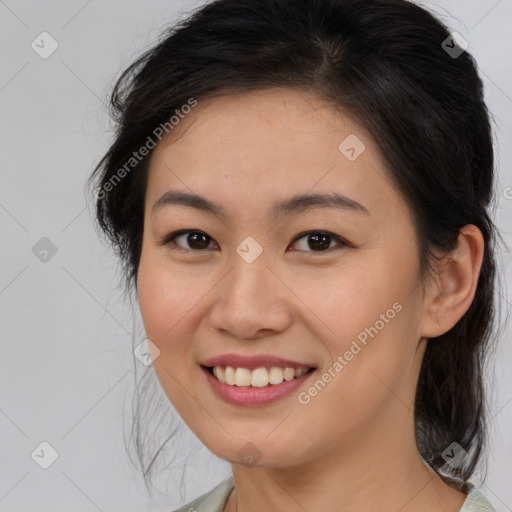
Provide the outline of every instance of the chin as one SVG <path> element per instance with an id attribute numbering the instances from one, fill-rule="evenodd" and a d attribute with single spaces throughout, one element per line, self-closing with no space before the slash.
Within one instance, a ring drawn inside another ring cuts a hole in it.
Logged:
<path id="1" fill-rule="evenodd" d="M 258 436 L 247 436 L 243 439 L 239 438 L 231 438 L 227 439 L 220 445 L 217 443 L 215 447 L 208 445 L 203 439 L 203 441 L 214 454 L 232 464 L 242 465 L 248 467 L 273 468 L 277 468 L 296 465 L 302 463 L 302 453 L 297 451 L 297 447 L 301 441 L 285 441 L 277 435 L 275 440 L 270 441 L 264 433 Z M 293 456 L 289 455 L 293 452 Z"/>

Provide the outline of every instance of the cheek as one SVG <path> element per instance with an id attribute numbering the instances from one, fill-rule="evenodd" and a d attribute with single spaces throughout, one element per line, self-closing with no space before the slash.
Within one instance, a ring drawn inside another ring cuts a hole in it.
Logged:
<path id="1" fill-rule="evenodd" d="M 376 390 L 371 389 L 379 383 L 375 374 L 387 382 L 400 386 L 404 377 L 412 366 L 419 337 L 418 328 L 420 311 L 419 292 L 413 290 L 416 279 L 416 267 L 399 261 L 391 262 L 382 257 L 374 260 L 373 265 L 351 264 L 341 271 L 329 272 L 329 278 L 320 277 L 313 288 L 311 278 L 296 282 L 297 289 L 302 290 L 307 304 L 319 319 L 317 335 L 328 350 L 333 363 L 341 357 L 343 369 L 338 368 L 336 380 L 341 388 L 353 390 L 347 400 L 355 397 L 354 405 L 363 396 L 375 395 Z M 402 272 L 396 272 L 396 265 L 400 266 Z"/>
<path id="2" fill-rule="evenodd" d="M 380 328 L 382 321 L 379 316 L 389 311 L 389 317 L 394 318 L 396 312 L 393 308 L 394 302 L 403 302 L 404 292 L 399 281 L 391 279 L 388 272 L 377 263 L 372 265 L 354 264 L 345 264 L 343 268 L 323 269 L 322 273 L 314 277 L 310 275 L 294 276 L 294 288 L 303 301 L 313 312 L 318 320 L 317 324 L 325 334 L 322 341 L 329 344 L 332 353 L 338 355 L 342 351 L 348 350 L 351 341 L 367 328 L 372 327 L 378 320 Z"/>
<path id="3" fill-rule="evenodd" d="M 202 285 L 202 281 L 191 276 L 182 268 L 174 268 L 165 255 L 165 251 L 149 249 L 143 249 L 138 270 L 137 286 L 140 309 L 147 335 L 151 332 L 160 344 L 166 339 L 165 333 L 171 335 L 180 320 L 184 317 L 201 295 L 196 289 Z"/>
<path id="4" fill-rule="evenodd" d="M 165 284 L 165 277 L 161 275 L 156 265 L 151 264 L 148 258 L 143 255 L 139 266 L 137 284 L 139 306 L 147 337 L 159 346 L 162 341 L 162 335 L 171 325 L 169 316 L 169 312 L 175 310 L 169 308 L 172 298 L 168 292 L 168 288 Z"/>
<path id="5" fill-rule="evenodd" d="M 185 323 L 181 321 L 192 307 L 194 292 L 190 286 L 190 282 L 177 272 L 171 272 L 157 256 L 149 251 L 143 251 L 138 271 L 137 285 L 139 305 L 146 335 L 163 353 L 169 351 L 178 352 L 182 349 L 178 341 L 184 337 L 176 335 L 184 327 Z"/>
<path id="6" fill-rule="evenodd" d="M 194 265 L 173 264 L 163 251 L 154 251 L 150 248 L 142 253 L 137 280 L 139 305 L 146 335 L 158 348 L 160 353 L 153 366 L 161 380 L 165 369 L 181 382 L 190 381 L 190 375 L 198 369 L 195 353 L 196 345 L 190 341 L 197 338 L 197 331 L 202 320 L 206 314 L 207 297 L 208 291 L 213 289 L 218 278 L 209 268 L 199 269 Z M 174 387 L 172 380 L 162 385 L 166 391 Z"/>
<path id="7" fill-rule="evenodd" d="M 193 312 L 193 307 L 201 296 L 198 292 L 190 287 L 190 279 L 177 272 L 173 272 L 153 254 L 143 253 L 138 272 L 137 284 L 139 305 L 146 335 L 158 348 L 159 354 L 153 361 L 154 370 L 163 390 L 184 421 L 188 423 L 201 412 L 190 399 L 189 394 L 182 392 L 184 388 L 194 395 L 193 387 L 195 382 L 191 377 L 198 369 L 190 355 L 191 349 L 190 342 L 192 325 L 187 320 Z"/>

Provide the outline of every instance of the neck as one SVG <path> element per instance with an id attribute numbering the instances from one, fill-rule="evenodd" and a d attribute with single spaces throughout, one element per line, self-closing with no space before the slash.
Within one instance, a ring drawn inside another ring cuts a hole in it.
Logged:
<path id="1" fill-rule="evenodd" d="M 330 447 L 328 451 L 299 466 L 289 467 L 249 467 L 237 464 L 232 465 L 235 487 L 224 512 L 277 512 L 283 510 L 302 512 L 306 510 L 331 510 L 335 508 L 344 512 L 359 512 L 363 510 L 379 510 L 383 512 L 419 512 L 435 510 L 439 512 L 458 512 L 467 495 L 447 485 L 421 458 L 416 445 L 412 412 L 401 403 L 402 410 L 398 415 L 396 410 L 389 412 L 388 421 L 379 422 L 380 428 L 371 425 L 359 429 L 351 435 L 344 436 L 342 445 Z"/>

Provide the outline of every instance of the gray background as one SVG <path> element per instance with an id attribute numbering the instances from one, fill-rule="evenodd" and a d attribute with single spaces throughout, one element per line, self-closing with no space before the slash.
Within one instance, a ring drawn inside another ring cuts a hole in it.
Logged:
<path id="1" fill-rule="evenodd" d="M 231 466 L 212 455 L 183 427 L 180 457 L 171 469 L 163 473 L 153 496 L 148 496 L 140 476 L 125 451 L 123 437 L 129 428 L 131 396 L 135 374 L 131 339 L 145 339 L 140 326 L 134 331 L 131 309 L 117 290 L 116 261 L 109 248 L 96 237 L 84 192 L 84 182 L 107 148 L 112 128 L 103 105 L 115 76 L 139 54 L 151 45 L 164 26 L 173 22 L 181 11 L 189 11 L 203 2 L 168 1 L 28 1 L 0 0 L 0 53 L 1 171 L 0 208 L 2 260 L 0 279 L 0 298 L 2 334 L 0 427 L 1 447 L 0 511 L 111 511 L 170 510 L 210 489 L 229 474 Z M 423 2 L 469 42 L 469 51 L 475 56 L 485 83 L 488 105 L 495 118 L 497 167 L 499 175 L 496 218 L 508 246 L 511 238 L 512 198 L 512 113 L 512 0 L 488 1 L 452 0 L 433 3 Z M 491 444 L 488 479 L 482 486 L 478 475 L 473 479 L 500 512 L 512 511 L 512 395 L 510 327 L 505 326 L 496 355 L 495 375 L 488 375 L 491 390 Z M 60 46 L 51 56 L 44 60 L 30 46 L 43 31 L 48 31 Z M 500 251 L 505 314 L 511 307 L 505 291 L 511 283 L 510 252 Z M 46 440 L 58 453 L 58 459 L 45 471 L 31 457 L 33 450 L 47 458 L 51 452 L 37 447 Z M 43 263 L 31 249 L 46 236 L 58 251 Z M 183 486 L 182 467 L 185 459 L 188 463 Z"/>

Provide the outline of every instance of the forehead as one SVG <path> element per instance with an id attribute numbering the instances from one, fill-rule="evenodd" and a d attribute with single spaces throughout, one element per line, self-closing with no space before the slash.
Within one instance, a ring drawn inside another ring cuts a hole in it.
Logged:
<path id="1" fill-rule="evenodd" d="M 202 195 L 210 195 L 215 192 L 220 201 L 236 198 L 247 205 L 268 198 L 314 191 L 336 190 L 357 200 L 374 191 L 373 197 L 366 198 L 372 202 L 383 202 L 383 186 L 389 186 L 382 157 L 377 146 L 369 134 L 353 120 L 332 104 L 307 92 L 288 89 L 271 89 L 201 100 L 156 147 L 151 158 L 148 183 L 148 198 L 154 202 L 168 188 L 177 186 Z"/>
<path id="2" fill-rule="evenodd" d="M 155 152 L 160 152 L 170 145 L 197 147 L 214 151 L 218 148 L 225 150 L 234 150 L 236 146 L 253 147 L 264 147 L 267 152 L 279 149 L 284 153 L 290 148 L 299 155 L 317 149 L 312 157 L 318 157 L 318 153 L 329 149 L 337 152 L 340 138 L 352 134 L 357 135 L 376 150 L 371 135 L 333 103 L 323 100 L 309 92 L 291 89 L 274 88 L 265 90 L 216 97 L 198 101 L 198 105 L 187 114 L 183 116 L 169 134 L 158 146 Z"/>

